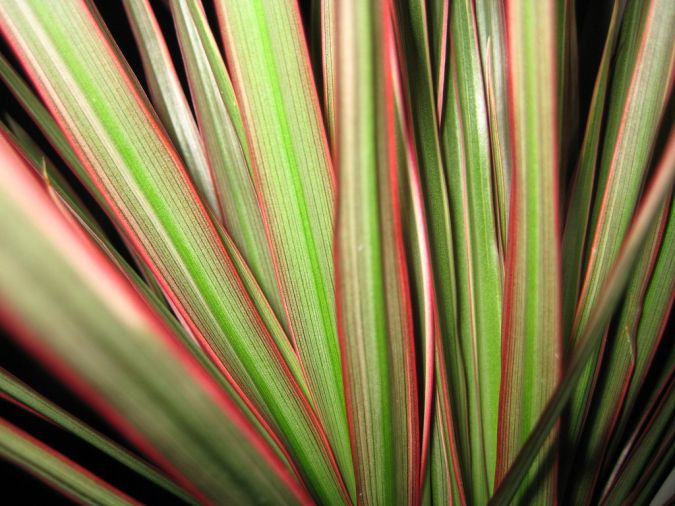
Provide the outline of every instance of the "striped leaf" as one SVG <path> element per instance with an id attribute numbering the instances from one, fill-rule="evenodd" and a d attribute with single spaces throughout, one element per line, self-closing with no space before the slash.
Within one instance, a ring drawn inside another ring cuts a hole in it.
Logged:
<path id="1" fill-rule="evenodd" d="M 512 152 L 513 160 L 506 258 L 502 348 L 502 368 L 497 449 L 496 483 L 500 483 L 540 417 L 560 378 L 562 362 L 561 281 L 559 222 L 558 215 L 558 170 L 559 154 L 556 81 L 555 10 L 553 1 L 509 1 L 506 6 L 509 71 L 509 93 Z M 555 441 L 554 433 L 538 453 L 535 466 L 519 486 L 518 499 L 546 503 L 553 502 L 556 495 L 555 455 L 549 455 Z"/>
<path id="2" fill-rule="evenodd" d="M 669 288 L 675 289 L 675 272 L 669 272 L 663 264 L 669 262 L 664 257 L 673 251 L 673 245 L 663 241 L 672 240 L 673 233 L 663 236 L 666 223 L 673 220 L 673 208 L 668 203 L 659 214 L 646 238 L 643 258 L 638 261 L 625 295 L 625 300 L 616 325 L 618 330 L 611 341 L 607 341 L 605 364 L 592 399 L 592 407 L 588 418 L 593 422 L 586 428 L 587 432 L 582 439 L 583 443 L 574 457 L 576 461 L 572 472 L 579 477 L 573 487 L 562 486 L 563 490 L 570 490 L 569 498 L 574 504 L 591 502 L 594 488 L 602 467 L 601 463 L 610 440 L 621 435 L 613 434 L 622 412 L 635 369 L 638 337 L 643 350 L 658 340 L 657 336 L 638 336 L 637 330 L 643 314 L 650 320 L 658 321 L 657 314 L 652 313 L 649 306 L 645 307 L 645 292 L 652 283 L 660 285 L 662 290 Z M 661 258 L 659 272 L 654 272 L 657 258 Z M 646 357 L 641 353 L 641 362 Z M 627 412 L 633 412 L 630 405 Z M 667 296 L 660 298 L 667 301 Z M 674 230 L 675 225 L 669 227 Z M 652 277 L 659 274 L 659 278 Z"/>
<path id="3" fill-rule="evenodd" d="M 125 505 L 138 504 L 132 499 L 70 460 L 46 446 L 20 429 L 4 420 L 0 420 L 0 455 L 9 461 L 15 463 L 40 479 L 56 488 L 68 497 L 82 503 L 96 503 L 110 505 Z"/>
<path id="4" fill-rule="evenodd" d="M 64 131 L 90 176 L 124 226 L 128 239 L 155 275 L 169 301 L 187 327 L 254 411 L 278 432 L 313 491 L 326 502 L 333 502 L 344 496 L 344 490 L 323 431 L 298 384 L 294 379 L 284 358 L 293 356 L 278 349 L 284 343 L 282 326 L 277 322 L 268 320 L 263 324 L 231 258 L 227 254 L 215 227 L 200 201 L 176 153 L 115 58 L 106 38 L 82 2 L 74 2 L 61 6 L 39 2 L 11 1 L 0 5 L 3 32 L 8 36 L 50 111 Z"/>
<path id="5" fill-rule="evenodd" d="M 446 177 L 448 186 L 456 271 L 459 337 L 461 357 L 467 372 L 467 406 L 471 455 L 471 474 L 475 484 L 473 501 L 484 502 L 492 489 L 497 451 L 497 429 L 501 366 L 502 273 L 492 196 L 492 174 L 487 107 L 474 5 L 469 1 L 454 1 L 450 8 L 449 62 L 445 95 L 446 99 L 441 128 Z"/>
<path id="6" fill-rule="evenodd" d="M 592 227 L 587 247 L 586 266 L 572 330 L 566 353 L 572 353 L 579 341 L 578 337 L 597 301 L 600 287 L 618 252 L 633 215 L 649 166 L 649 162 L 658 131 L 658 126 L 675 78 L 675 47 L 672 43 L 671 27 L 675 24 L 675 4 L 666 0 L 652 0 L 645 5 L 643 1 L 631 1 L 627 7 L 620 42 L 620 48 L 609 106 L 609 114 L 597 182 L 597 196 L 591 216 Z M 569 417 L 565 424 L 566 436 L 573 445 L 578 442 L 588 410 L 590 393 L 594 384 L 596 364 L 599 359 L 599 347 L 594 359 L 586 370 L 572 400 Z"/>
<path id="7" fill-rule="evenodd" d="M 232 84 L 199 0 L 178 0 L 171 2 L 171 7 L 199 125 L 209 164 L 216 201 L 216 213 L 241 252 L 279 317 L 283 316 L 273 267 L 266 244 L 264 220 L 257 202 L 256 190 L 249 166 L 248 153 L 242 122 L 234 95 Z"/>
<path id="8" fill-rule="evenodd" d="M 336 260 L 339 324 L 358 499 L 360 504 L 417 503 L 420 495 L 419 427 L 412 313 L 400 210 L 394 108 L 392 56 L 395 52 L 390 1 L 371 4 L 355 1 L 340 2 L 337 14 L 337 136 L 336 157 L 338 161 L 339 189 L 336 241 Z"/>
<path id="9" fill-rule="evenodd" d="M 228 498 L 234 503 L 249 503 L 258 497 L 285 502 L 306 498 L 306 494 L 234 404 L 186 351 L 162 319 L 155 314 L 133 285 L 54 203 L 44 187 L 2 137 L 0 153 L 4 169 L 0 177 L 0 207 L 4 218 L 1 232 L 4 238 L 0 254 L 4 268 L 0 276 L 0 293 L 3 322 L 29 351 L 35 354 L 58 376 L 101 413 L 137 447 L 200 499 Z"/>
<path id="10" fill-rule="evenodd" d="M 163 474 L 116 443 L 99 433 L 37 393 L 0 367 L 0 395 L 25 409 L 38 414 L 63 429 L 68 431 L 137 473 L 189 503 L 196 504 L 195 499 Z"/>
<path id="11" fill-rule="evenodd" d="M 188 103 L 184 94 L 171 57 L 154 13 L 147 0 L 124 0 L 124 7 L 127 13 L 135 39 L 139 47 L 145 75 L 154 107 L 183 158 L 193 180 L 208 204 L 216 212 L 220 212 L 212 173 L 205 155 L 204 146 Z"/>
<path id="12" fill-rule="evenodd" d="M 332 251 L 333 245 L 333 217 L 335 206 L 335 177 L 323 124 L 299 11 L 295 3 L 281 0 L 255 0 L 248 2 L 233 0 L 216 0 L 216 6 L 224 42 L 226 56 L 239 105 L 250 152 L 251 168 L 266 226 L 266 231 L 290 335 L 305 372 L 312 402 L 325 426 L 347 487 L 353 492 L 353 477 L 336 321 Z M 249 37 L 252 29 L 257 36 Z"/>
<path id="13" fill-rule="evenodd" d="M 490 502 L 494 505 L 504 505 L 509 503 L 515 495 L 542 447 L 576 389 L 603 336 L 602 330 L 606 327 L 620 299 L 629 280 L 632 269 L 642 249 L 644 240 L 663 204 L 672 194 L 675 177 L 675 132 L 671 132 L 666 149 L 657 167 L 648 189 L 621 247 L 619 254 L 610 269 L 602 284 L 600 295 L 582 332 L 577 350 L 567 366 L 564 374 L 539 419 L 500 484 Z"/>

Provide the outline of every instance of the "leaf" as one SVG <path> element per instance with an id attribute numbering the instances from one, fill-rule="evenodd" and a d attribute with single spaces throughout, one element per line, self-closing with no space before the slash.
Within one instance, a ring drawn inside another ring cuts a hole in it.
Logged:
<path id="1" fill-rule="evenodd" d="M 170 3 L 196 111 L 210 166 L 217 203 L 215 208 L 225 228 L 239 248 L 278 316 L 283 317 L 274 270 L 266 244 L 264 223 L 257 201 L 256 191 L 249 166 L 246 142 L 240 115 L 235 100 L 232 85 L 214 37 L 210 30 L 201 3 L 191 0 L 177 0 Z"/>
<path id="2" fill-rule="evenodd" d="M 431 434 L 435 408 L 433 404 L 435 395 L 437 343 L 439 336 L 437 311 L 427 214 L 424 205 L 424 198 L 413 129 L 412 111 L 404 90 L 404 78 L 401 65 L 402 60 L 395 44 L 391 49 L 389 57 L 391 67 L 393 99 L 396 113 L 396 131 L 397 163 L 400 182 L 400 207 L 404 244 L 408 261 L 411 292 L 411 303 L 413 314 L 413 333 L 416 337 L 416 349 L 421 352 L 421 393 L 422 409 L 420 475 L 420 485 L 428 489 L 430 482 L 427 474 Z"/>
<path id="3" fill-rule="evenodd" d="M 506 134 L 507 130 L 499 125 L 502 104 L 498 104 L 496 93 L 497 85 L 494 81 L 490 59 L 492 54 L 488 52 L 488 60 L 485 71 L 485 81 L 487 105 L 489 120 L 492 166 L 493 207 L 495 216 L 497 239 L 499 250 L 499 258 L 503 273 L 503 268 L 508 231 L 508 200 L 511 175 L 510 161 L 511 157 L 509 149 L 505 144 L 508 139 Z"/>
<path id="4" fill-rule="evenodd" d="M 0 54 L 0 77 L 17 100 L 33 120 L 51 145 L 64 160 L 87 189 L 100 203 L 103 199 L 75 154 L 69 143 L 48 111 L 37 97 L 4 57 Z"/>
<path id="5" fill-rule="evenodd" d="M 645 382 L 652 365 L 659 360 L 658 351 L 663 341 L 671 311 L 675 289 L 675 207 L 671 201 L 669 208 L 664 209 L 664 217 L 667 221 L 662 243 L 650 278 L 644 281 L 649 283 L 646 287 L 634 330 L 633 344 L 634 362 L 633 372 L 626 390 L 623 408 L 617 423 L 611 443 L 607 451 L 608 459 L 607 466 L 619 452 L 620 446 L 625 439 L 627 430 L 630 426 L 631 418 L 640 394 L 644 392 Z M 663 363 L 668 364 L 670 359 L 666 358 Z"/>
<path id="6" fill-rule="evenodd" d="M 370 4 L 355 0 L 340 2 L 337 17 L 336 130 L 337 134 L 336 157 L 338 161 L 339 189 L 336 241 L 336 272 L 339 325 L 349 419 L 359 503 L 368 504 L 418 503 L 420 499 L 420 458 L 415 353 L 411 303 L 401 221 L 399 172 L 397 162 L 392 60 L 395 56 L 391 3 L 387 0 Z"/>
<path id="7" fill-rule="evenodd" d="M 568 355 L 578 346 L 579 330 L 583 327 L 596 303 L 602 281 L 616 257 L 638 200 L 658 131 L 658 126 L 674 81 L 675 47 L 672 43 L 671 28 L 675 23 L 675 4 L 666 0 L 653 0 L 646 5 L 640 1 L 632 1 L 627 7 L 621 39 L 622 48 L 619 52 L 612 93 L 597 186 L 598 196 L 593 209 L 586 267 L 570 340 L 566 347 Z M 565 423 L 565 432 L 570 444 L 577 445 L 589 407 L 589 396 L 593 388 L 595 364 L 600 356 L 597 348 L 594 359 L 585 371 L 570 405 L 569 416 Z"/>
<path id="8" fill-rule="evenodd" d="M 577 140 L 579 120 L 579 97 L 580 91 L 576 4 L 574 0 L 561 0 L 556 3 L 556 18 L 557 74 L 558 112 L 557 110 L 560 159 L 559 164 L 559 202 L 567 202 L 567 181 L 576 161 L 570 159 L 577 151 Z"/>
<path id="9" fill-rule="evenodd" d="M 499 411 L 496 476 L 495 485 L 500 483 L 540 417 L 560 378 L 562 369 L 560 246 L 558 210 L 558 188 L 559 150 L 556 83 L 555 14 L 553 2 L 514 1 L 507 4 L 506 12 L 508 28 L 509 93 L 512 152 L 513 158 L 506 259 L 502 341 L 502 369 Z M 556 495 L 555 457 L 549 457 L 557 435 L 553 434 L 539 451 L 534 468 L 520 484 L 517 501 L 553 502 Z"/>
<path id="10" fill-rule="evenodd" d="M 213 177 L 204 150 L 204 146 L 188 103 L 181 86 L 170 54 L 154 13 L 147 0 L 123 0 L 124 7 L 138 46 L 145 74 L 153 104 L 164 125 L 182 156 L 193 180 L 208 204 L 216 212 L 220 211 L 217 200 Z"/>
<path id="11" fill-rule="evenodd" d="M 652 500 L 654 494 L 672 468 L 673 457 L 675 457 L 675 427 L 672 422 L 675 415 L 675 396 L 673 390 L 675 383 L 674 371 L 671 366 L 670 372 L 664 384 L 659 386 L 637 428 L 617 467 L 611 476 L 602 498 L 603 504 L 642 503 Z"/>
<path id="12" fill-rule="evenodd" d="M 480 48 L 488 112 L 492 158 L 494 207 L 498 226 L 499 240 L 502 257 L 505 249 L 508 219 L 508 202 L 510 193 L 511 167 L 512 160 L 510 150 L 508 114 L 508 102 L 506 52 L 506 28 L 504 3 L 498 0 L 476 0 L 475 5 L 475 17 Z"/>
<path id="13" fill-rule="evenodd" d="M 74 173 L 92 197 L 101 207 L 121 234 L 121 238 L 134 258 L 136 266 L 142 271 L 145 280 L 157 295 L 161 295 L 161 290 L 152 273 L 138 257 L 125 239 L 122 228 L 114 214 L 78 159 L 72 148 L 54 120 L 37 97 L 4 58 L 0 57 L 0 76 L 29 115 L 35 122 L 50 143 L 63 160 Z M 57 171 L 52 169 L 49 161 L 44 161 L 49 184 L 54 186 L 72 211 L 76 212 L 78 219 L 84 219 L 90 229 L 97 229 L 92 218 L 82 205 L 78 204 L 79 200 L 73 192 L 66 187 L 65 180 Z M 36 152 L 36 148 L 26 148 L 26 142 L 22 142 L 25 153 L 33 153 L 33 167 L 41 171 L 42 162 L 38 159 L 42 155 Z M 98 237 L 107 241 L 104 233 L 99 232 Z"/>
<path id="14" fill-rule="evenodd" d="M 583 443 L 574 455 L 569 456 L 576 459 L 573 467 L 575 487 L 562 486 L 562 490 L 570 490 L 569 499 L 575 504 L 591 502 L 593 490 L 602 468 L 601 464 L 609 443 L 613 438 L 621 435 L 613 434 L 622 413 L 633 413 L 632 405 L 624 412 L 624 404 L 635 367 L 637 337 L 637 330 L 643 314 L 650 320 L 661 313 L 652 314 L 649 307 L 643 308 L 646 290 L 651 283 L 657 283 L 666 288 L 669 280 L 671 288 L 675 289 L 675 272 L 660 272 L 658 281 L 652 277 L 657 258 L 663 258 L 674 245 L 667 242 L 662 243 L 662 239 L 675 239 L 672 232 L 664 238 L 664 230 L 669 219 L 669 207 L 671 216 L 670 221 L 674 221 L 672 207 L 666 202 L 645 239 L 644 254 L 637 264 L 631 277 L 616 327 L 617 331 L 612 340 L 607 342 L 606 356 L 601 378 L 591 400 L 592 406 Z M 647 343 L 652 344 L 654 340 L 648 338 L 640 341 L 642 348 Z M 665 293 L 662 299 L 667 300 L 668 296 Z M 675 225 L 669 227 L 674 230 Z"/>
<path id="15" fill-rule="evenodd" d="M 333 149 L 335 144 L 335 131 L 336 111 L 335 107 L 336 95 L 335 85 L 336 73 L 336 37 L 335 30 L 336 4 L 335 0 L 313 0 L 312 5 L 312 13 L 316 23 L 315 27 L 316 51 L 316 57 L 318 61 L 318 70 L 315 70 L 315 75 L 322 86 L 321 95 L 323 100 L 324 121 L 326 126 L 328 138 Z"/>
<path id="16" fill-rule="evenodd" d="M 140 475 L 189 503 L 196 504 L 195 499 L 160 472 L 116 443 L 105 437 L 46 399 L 15 378 L 4 369 L 0 368 L 0 394 L 25 409 L 35 412 L 61 428 L 70 432 Z"/>
<path id="17" fill-rule="evenodd" d="M 0 137 L 0 158 L 4 169 L 0 175 L 0 232 L 5 239 L 0 249 L 0 257 L 5 268 L 0 274 L 0 294 L 3 322 L 23 345 L 96 409 L 133 444 L 175 478 L 201 501 L 207 496 L 212 500 L 227 498 L 234 503 L 248 503 L 262 499 L 289 502 L 308 497 L 232 401 L 185 350 L 163 320 L 157 316 L 136 289 L 81 230 L 56 207 L 45 189 L 4 139 Z"/>
<path id="18" fill-rule="evenodd" d="M 429 47 L 429 30 L 427 25 L 424 4 L 416 1 L 397 0 L 396 5 L 396 33 L 400 38 L 398 45 L 401 56 L 401 70 L 405 103 L 415 105 L 414 114 L 410 113 L 412 134 L 406 136 L 413 141 L 420 175 L 420 184 L 426 216 L 434 289 L 439 338 L 435 344 L 438 353 L 447 358 L 443 365 L 447 367 L 447 371 L 439 371 L 436 365 L 436 377 L 442 375 L 452 387 L 448 392 L 448 409 L 452 411 L 458 458 L 465 489 L 471 490 L 471 476 L 469 472 L 468 424 L 466 413 L 466 385 L 464 365 L 458 350 L 459 345 L 456 312 L 456 278 L 446 176 L 441 154 L 438 129 L 437 98 L 433 88 L 431 54 Z M 445 438 L 442 444 L 447 444 L 455 439 Z M 447 447 L 443 450 L 449 454 L 451 450 Z"/>
<path id="19" fill-rule="evenodd" d="M 45 5 L 37 2 L 11 1 L 0 5 L 3 32 L 25 65 L 43 99 L 77 151 L 79 158 L 124 227 L 128 238 L 154 274 L 177 315 L 256 415 L 271 425 L 297 464 L 308 486 L 325 502 L 335 502 L 344 497 L 344 490 L 323 431 L 292 372 L 298 366 L 286 365 L 286 358 L 293 355 L 278 349 L 286 340 L 280 323 L 270 320 L 262 321 L 231 258 L 227 254 L 215 227 L 196 195 L 194 188 L 173 148 L 123 72 L 100 31 L 82 2 L 72 2 L 65 6 Z"/>
<path id="20" fill-rule="evenodd" d="M 492 171 L 489 139 L 488 116 L 474 8 L 471 1 L 453 1 L 450 10 L 449 63 L 445 94 L 446 100 L 441 129 L 443 151 L 452 225 L 457 286 L 458 322 L 461 357 L 466 370 L 467 406 L 471 455 L 471 475 L 474 482 L 474 502 L 485 502 L 493 486 L 495 464 L 497 457 L 497 428 L 501 363 L 502 274 L 492 196 Z"/>
<path id="21" fill-rule="evenodd" d="M 43 481 L 53 486 L 70 498 L 83 503 L 95 503 L 113 505 L 138 504 L 129 497 L 68 459 L 30 436 L 18 428 L 4 420 L 0 419 L 0 455 L 4 458 L 23 468 Z"/>
<path id="22" fill-rule="evenodd" d="M 445 98 L 447 62 L 449 46 L 448 42 L 449 26 L 450 0 L 431 0 L 428 4 L 422 3 L 421 5 L 428 20 L 426 24 L 428 28 L 429 36 L 428 44 L 432 74 L 433 90 L 435 96 L 437 118 L 441 121 L 443 112 L 443 106 L 445 102 Z"/>
<path id="23" fill-rule="evenodd" d="M 249 146 L 252 171 L 266 225 L 267 236 L 291 339 L 305 371 L 311 399 L 326 430 L 348 490 L 353 493 L 353 477 L 336 321 L 332 251 L 333 219 L 335 200 L 335 177 L 321 116 L 299 12 L 295 3 L 278 0 L 255 0 L 248 2 L 233 0 L 217 0 L 216 6 L 223 37 L 226 55 Z"/>
<path id="24" fill-rule="evenodd" d="M 432 458 L 430 471 L 434 501 L 442 504 L 455 503 L 466 505 L 466 478 L 462 475 L 461 462 L 458 452 L 455 423 L 451 406 L 451 402 L 444 358 L 440 351 L 442 347 L 436 346 L 436 416 L 432 436 Z"/>
<path id="25" fill-rule="evenodd" d="M 618 255 L 603 281 L 599 295 L 589 318 L 581 331 L 579 344 L 562 377 L 543 412 L 492 498 L 489 504 L 496 505 L 508 504 L 514 496 L 545 441 L 573 394 L 577 385 L 599 345 L 603 335 L 602 331 L 609 321 L 623 293 L 637 258 L 641 251 L 644 239 L 663 203 L 671 195 L 675 178 L 675 132 L 671 131 L 665 151 L 657 167 L 648 189 L 621 247 Z"/>
<path id="26" fill-rule="evenodd" d="M 606 98 L 610 82 L 611 65 L 618 36 L 621 17 L 621 1 L 614 1 L 609 27 L 594 86 L 585 130 L 570 192 L 570 199 L 564 226 L 562 243 L 563 253 L 563 314 L 564 336 L 567 340 L 574 320 L 574 313 L 578 300 L 580 279 L 590 215 L 602 130 L 606 107 Z"/>
<path id="27" fill-rule="evenodd" d="M 184 343 L 200 360 L 202 364 L 210 370 L 212 374 L 236 401 L 239 408 L 246 413 L 249 419 L 261 432 L 283 461 L 288 459 L 288 452 L 284 450 L 280 440 L 266 423 L 255 416 L 222 374 L 191 336 L 187 336 L 184 330 L 168 310 L 158 285 L 154 281 L 145 265 L 137 260 L 137 264 L 146 278 L 154 282 L 148 287 L 140 278 L 134 269 L 118 251 L 61 176 L 44 158 L 40 151 L 30 155 L 33 159 L 32 167 L 46 182 L 49 191 L 58 207 L 64 205 L 69 213 L 73 215 L 85 231 L 123 272 L 126 276 L 162 316 Z M 259 290 L 253 276 L 228 236 L 222 234 L 222 238 L 249 292 L 253 298 L 263 320 L 275 322 L 275 316 Z M 8 142 L 18 149 L 13 137 L 0 124 L 0 128 L 7 136 Z M 44 163 L 44 173 L 40 173 L 36 163 Z M 297 369 L 293 371 L 294 376 L 301 379 L 300 373 Z M 287 362 L 292 363 L 292 355 L 286 355 Z M 305 393 L 306 387 L 303 382 L 298 383 Z M 22 147 L 26 149 L 26 142 L 22 140 Z M 37 147 L 27 148 L 39 151 Z M 280 336 L 287 341 L 286 336 Z"/>
<path id="28" fill-rule="evenodd" d="M 83 203 L 71 185 L 61 174 L 37 144 L 23 128 L 10 117 L 5 119 L 7 126 L 0 122 L 0 130 L 5 138 L 17 151 L 21 153 L 38 176 L 50 184 L 71 209 L 76 210 L 78 215 L 91 229 L 96 231 L 99 236 L 104 239 L 105 235 L 100 225 Z"/>
<path id="29" fill-rule="evenodd" d="M 651 369 L 651 365 L 657 357 L 657 351 L 666 330 L 673 302 L 673 293 L 675 293 L 675 207 L 671 201 L 667 219 L 667 225 L 654 270 L 643 300 L 641 316 L 636 331 L 636 361 L 634 374 L 627 395 L 627 405 L 631 407 L 635 404 L 638 394 L 645 384 L 646 377 Z"/>

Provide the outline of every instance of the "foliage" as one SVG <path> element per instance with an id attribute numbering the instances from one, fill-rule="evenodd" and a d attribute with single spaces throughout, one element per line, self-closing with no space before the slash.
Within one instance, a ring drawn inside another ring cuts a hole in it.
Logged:
<path id="1" fill-rule="evenodd" d="M 1 0 L 0 29 L 9 50 L 0 61 L 0 78 L 40 132 L 6 114 L 0 129 L 0 322 L 17 342 L 113 426 L 124 445 L 94 429 L 24 382 L 11 360 L 0 372 L 2 398 L 74 435 L 176 500 L 187 503 L 268 504 L 545 504 L 646 503 L 675 465 L 675 345 L 664 336 L 675 292 L 675 217 L 672 202 L 675 156 L 671 93 L 675 79 L 675 3 L 670 0 L 607 0 L 586 11 L 586 31 L 579 35 L 575 1 L 565 0 L 311 0 L 303 11 L 294 0 L 214 0 L 205 7 L 200 0 L 121 0 L 143 65 L 131 68 L 92 0 Z M 48 445 L 9 418 L 0 419 L 0 454 L 80 503 L 133 504 L 134 492 L 86 469 L 87 462 Z M 180 51 L 168 50 L 175 36 Z"/>

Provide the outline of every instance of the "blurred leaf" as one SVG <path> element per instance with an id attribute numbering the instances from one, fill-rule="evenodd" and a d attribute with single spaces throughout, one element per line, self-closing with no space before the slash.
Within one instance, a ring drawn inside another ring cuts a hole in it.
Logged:
<path id="1" fill-rule="evenodd" d="M 597 195 L 592 214 L 585 273 L 571 334 L 566 353 L 572 355 L 578 346 L 580 333 L 597 304 L 601 285 L 616 257 L 632 218 L 647 172 L 661 117 L 674 81 L 675 47 L 672 43 L 672 28 L 675 24 L 675 3 L 667 0 L 650 0 L 646 5 L 641 1 L 631 1 L 628 5 L 623 24 L 611 94 L 603 151 L 597 181 Z M 594 358 L 585 370 L 573 397 L 564 426 L 566 440 L 575 446 L 578 442 L 589 407 L 589 397 L 595 381 L 595 370 L 599 365 L 599 346 L 594 352 Z"/>
<path id="2" fill-rule="evenodd" d="M 201 498 L 228 498 L 234 503 L 249 503 L 264 499 L 286 502 L 303 497 L 303 491 L 236 407 L 181 346 L 171 331 L 116 267 L 100 251 L 54 204 L 47 192 L 2 137 L 0 151 L 4 168 L 0 176 L 0 209 L 4 218 L 0 232 L 6 240 L 1 244 L 0 255 L 4 268 L 0 274 L 0 293 L 3 322 L 11 327 L 21 344 L 38 357 L 144 453 Z"/>
<path id="3" fill-rule="evenodd" d="M 598 347 L 603 335 L 602 331 L 609 321 L 623 294 L 636 260 L 642 249 L 644 239 L 663 204 L 671 195 L 675 178 L 675 130 L 670 135 L 666 148 L 639 208 L 638 212 L 633 220 L 616 259 L 610 268 L 602 284 L 596 304 L 581 332 L 578 347 L 566 368 L 565 373 L 552 395 L 546 407 L 489 503 L 493 505 L 508 504 L 514 496 L 541 448 L 573 394 L 588 364 Z"/>
<path id="4" fill-rule="evenodd" d="M 68 141 L 51 115 L 38 98 L 4 57 L 0 54 L 0 77 L 17 100 L 36 124 L 51 145 L 75 173 L 78 178 L 99 203 L 103 203 L 103 199 L 80 162 Z"/>
<path id="5" fill-rule="evenodd" d="M 232 260 L 227 254 L 212 221 L 196 196 L 195 190 L 174 150 L 113 57 L 105 38 L 81 2 L 72 2 L 65 6 L 36 2 L 5 2 L 0 6 L 3 28 L 51 111 L 63 127 L 83 164 L 120 220 L 130 241 L 157 278 L 166 296 L 182 321 L 257 415 L 266 420 L 278 433 L 313 491 L 327 502 L 336 501 L 345 494 L 325 436 L 300 387 L 290 373 L 298 367 L 285 362 L 293 355 L 278 348 L 286 342 L 282 327 L 274 320 L 261 320 Z"/>
<path id="6" fill-rule="evenodd" d="M 55 451 L 47 447 L 18 428 L 0 418 L 0 455 L 4 458 L 15 463 L 43 481 L 53 486 L 70 498 L 83 503 L 95 503 L 111 505 L 138 504 L 121 492 Z"/>
<path id="7" fill-rule="evenodd" d="M 189 503 L 197 504 L 194 498 L 160 472 L 116 443 L 97 432 L 34 391 L 0 367 L 0 393 L 4 396 L 23 408 L 38 414 L 61 428 L 70 432 L 137 473 Z"/>

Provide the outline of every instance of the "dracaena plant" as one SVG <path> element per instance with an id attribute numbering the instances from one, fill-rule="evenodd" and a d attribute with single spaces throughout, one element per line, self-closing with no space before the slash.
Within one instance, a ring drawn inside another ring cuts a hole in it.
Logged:
<path id="1" fill-rule="evenodd" d="M 310 0 L 210 0 L 207 10 L 200 0 L 120 0 L 134 40 L 116 41 L 92 0 L 0 0 L 0 29 L 7 51 L 0 61 L 4 101 L 26 109 L 22 121 L 5 114 L 0 125 L 0 320 L 11 338 L 106 420 L 116 433 L 96 430 L 35 389 L 11 360 L 3 360 L 0 379 L 3 401 L 68 431 L 176 501 L 194 504 L 551 504 L 645 504 L 659 489 L 675 462 L 675 347 L 664 334 L 675 292 L 675 218 L 671 201 L 675 162 L 671 91 L 675 77 L 675 3 L 671 0 L 604 0 L 586 12 L 587 24 L 578 23 L 573 0 Z M 92 472 L 65 448 L 54 449 L 10 416 L 0 419 L 0 455 L 80 503 L 121 504 L 137 501 L 122 479 Z M 137 49 L 141 63 L 130 65 L 117 43 Z"/>

